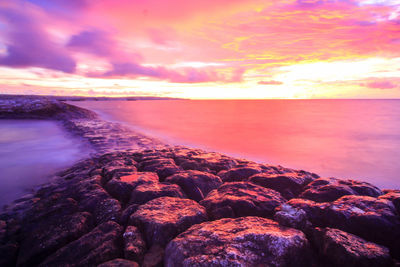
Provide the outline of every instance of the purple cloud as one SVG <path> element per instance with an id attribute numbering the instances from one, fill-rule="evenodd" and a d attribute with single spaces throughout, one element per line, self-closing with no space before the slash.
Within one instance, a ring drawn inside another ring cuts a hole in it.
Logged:
<path id="1" fill-rule="evenodd" d="M 17 10 L 4 8 L 0 8 L 0 20 L 7 25 L 6 38 L 6 56 L 0 56 L 0 65 L 18 68 L 33 67 L 38 67 L 62 71 L 64 72 L 71 73 L 75 71 L 76 64 L 73 58 L 66 54 L 63 48 L 55 44 L 35 20 L 26 10 Z"/>
<path id="2" fill-rule="evenodd" d="M 67 44 L 67 47 L 83 52 L 90 53 L 100 56 L 110 56 L 113 52 L 113 48 L 116 44 L 109 36 L 106 32 L 98 30 L 93 30 L 89 31 L 83 31 L 78 34 L 72 36 Z"/>
<path id="3" fill-rule="evenodd" d="M 103 73 L 89 73 L 88 76 L 93 77 L 112 78 L 117 77 L 147 77 L 170 81 L 176 83 L 193 83 L 216 82 L 237 82 L 242 81 L 243 69 L 238 69 L 234 71 L 231 77 L 227 77 L 223 75 L 219 75 L 215 70 L 201 70 L 193 68 L 187 68 L 180 70 L 182 71 L 168 69 L 160 66 L 156 67 L 141 65 L 137 63 L 113 63 L 112 65 L 112 69 Z"/>
<path id="4" fill-rule="evenodd" d="M 259 81 L 258 84 L 263 85 L 280 85 L 284 83 L 282 82 L 273 80 L 270 80 L 266 81 Z"/>

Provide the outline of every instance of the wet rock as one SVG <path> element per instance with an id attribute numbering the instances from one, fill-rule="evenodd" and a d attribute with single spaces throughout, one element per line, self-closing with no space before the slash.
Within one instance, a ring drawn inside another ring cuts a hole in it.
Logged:
<path id="1" fill-rule="evenodd" d="M 247 179 L 251 182 L 261 186 L 275 190 L 281 193 L 281 195 L 287 199 L 296 198 L 302 191 L 304 186 L 316 179 L 312 176 L 307 174 L 299 173 L 272 174 L 260 173 L 261 174 L 256 174 Z"/>
<path id="2" fill-rule="evenodd" d="M 367 267 L 382 266 L 392 266 L 392 261 L 387 248 L 367 241 L 359 237 L 337 229 L 328 228 L 324 229 L 318 228 L 314 231 L 313 239 L 321 257 L 324 261 L 324 265 L 331 266 Z"/>
<path id="3" fill-rule="evenodd" d="M 38 266 L 93 266 L 120 257 L 119 240 L 122 234 L 122 227 L 115 222 L 109 221 L 98 226 L 90 232 L 78 239 L 70 243 L 50 256 L 41 264 Z"/>
<path id="4" fill-rule="evenodd" d="M 400 215 L 400 190 L 390 190 L 386 192 L 384 192 L 386 193 L 378 198 L 381 199 L 386 199 L 391 201 L 394 205 L 396 209 L 398 214 Z"/>
<path id="5" fill-rule="evenodd" d="M 190 171 L 181 172 L 166 178 L 166 182 L 177 184 L 181 187 L 188 197 L 194 200 L 199 201 L 203 199 L 210 191 L 219 187 L 222 183 L 221 178 L 215 175 L 208 173 L 199 171 L 189 170 Z"/>
<path id="6" fill-rule="evenodd" d="M 50 254 L 72 241 L 80 237 L 89 231 L 92 225 L 91 215 L 87 212 L 75 213 L 71 216 L 55 216 L 48 218 L 44 221 L 40 221 L 29 225 L 28 229 L 25 228 L 21 238 L 21 244 L 18 256 L 18 265 L 23 266 L 28 266 L 37 264 Z"/>
<path id="7" fill-rule="evenodd" d="M 158 245 L 153 245 L 146 254 L 145 253 L 144 260 L 142 266 L 143 267 L 163 267 L 164 254 L 165 254 L 164 248 Z"/>
<path id="8" fill-rule="evenodd" d="M 234 219 L 225 219 L 194 225 L 171 241 L 166 248 L 164 266 L 310 266 L 311 254 L 308 241 L 302 232 L 297 230 L 280 226 L 275 222 L 268 219 L 257 217 L 243 217 Z"/>
<path id="9" fill-rule="evenodd" d="M 130 218 L 130 224 L 138 226 L 144 234 L 146 239 L 146 243 L 150 246 L 156 244 L 164 246 L 173 238 L 180 233 L 184 231 L 192 225 L 200 223 L 208 219 L 204 208 L 194 201 L 189 199 L 184 199 L 169 197 L 159 197 L 161 198 L 154 199 L 139 207 L 139 208 Z"/>
<path id="10" fill-rule="evenodd" d="M 213 219 L 219 219 L 225 217 L 232 217 L 253 216 L 268 217 L 273 216 L 276 207 L 286 202 L 277 191 L 259 186 L 248 182 L 233 182 L 229 183 L 226 183 L 209 193 L 205 199 L 199 203 L 205 207 L 206 207 L 208 215 Z"/>
<path id="11" fill-rule="evenodd" d="M 105 184 L 110 180 L 113 178 L 118 178 L 124 176 L 129 175 L 137 171 L 136 167 L 134 166 L 125 165 L 123 161 L 121 162 L 112 162 L 105 166 L 102 170 L 102 174 L 103 180 L 102 178 L 102 183 Z"/>
<path id="12" fill-rule="evenodd" d="M 143 204 L 155 198 L 167 196 L 171 197 L 184 198 L 185 195 L 179 186 L 175 184 L 163 183 L 156 182 L 156 183 L 143 184 L 138 186 L 133 190 L 131 195 L 130 204 Z"/>
<path id="13" fill-rule="evenodd" d="M 108 261 L 97 266 L 100 267 L 139 267 L 139 264 L 135 262 L 124 259 L 122 259 L 118 258 L 120 259 L 116 259 L 109 261 Z"/>
<path id="14" fill-rule="evenodd" d="M 374 186 L 370 184 L 365 182 L 361 182 L 353 180 L 344 180 L 333 178 L 320 178 L 310 183 L 304 188 L 304 192 L 298 197 L 308 199 L 318 202 L 330 202 L 335 200 L 345 195 L 360 195 L 376 197 L 382 195 L 381 190 Z"/>
<path id="15" fill-rule="evenodd" d="M 262 171 L 263 170 L 259 167 L 236 167 L 231 169 L 222 171 L 218 173 L 218 177 L 219 175 L 223 181 L 224 182 L 225 182 L 246 181 L 249 177 L 255 174 L 261 173 Z"/>
<path id="16" fill-rule="evenodd" d="M 142 235 L 138 229 L 134 226 L 128 226 L 125 231 L 123 235 L 124 249 L 124 256 L 126 259 L 138 262 L 142 262 L 144 254 L 146 251 L 146 244 Z"/>

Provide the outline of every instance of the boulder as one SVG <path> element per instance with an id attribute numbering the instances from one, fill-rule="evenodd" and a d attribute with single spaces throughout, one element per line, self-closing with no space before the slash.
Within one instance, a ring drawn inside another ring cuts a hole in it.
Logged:
<path id="1" fill-rule="evenodd" d="M 116 258 L 121 257 L 120 253 L 119 244 L 122 233 L 122 227 L 113 221 L 109 221 L 98 226 L 90 232 L 60 249 L 50 256 L 41 264 L 38 266 L 94 266 Z"/>
<path id="2" fill-rule="evenodd" d="M 122 209 L 120 203 L 115 199 L 111 198 L 107 198 L 98 203 L 93 213 L 95 220 L 96 224 L 100 224 L 108 221 L 112 221 L 119 222 L 121 217 Z"/>
<path id="3" fill-rule="evenodd" d="M 142 184 L 154 183 L 159 181 L 159 178 L 157 174 L 153 172 L 137 172 L 129 175 L 123 176 L 119 178 L 122 182 L 125 182 L 131 184 L 134 188 Z"/>
<path id="4" fill-rule="evenodd" d="M 251 176 L 248 180 L 253 183 L 261 186 L 275 190 L 281 193 L 281 195 L 287 199 L 296 198 L 302 191 L 304 186 L 311 182 L 316 178 L 306 173 L 298 173 L 292 172 L 294 173 L 277 174 L 273 174 L 261 173 Z"/>
<path id="5" fill-rule="evenodd" d="M 146 244 L 142 235 L 138 229 L 134 226 L 128 226 L 125 231 L 123 235 L 124 251 L 124 258 L 128 259 L 129 260 L 135 261 L 140 263 L 143 259 L 143 257 L 146 251 Z"/>
<path id="6" fill-rule="evenodd" d="M 100 267 L 139 267 L 139 264 L 135 262 L 124 259 L 119 258 L 117 259 L 113 259 L 115 260 L 108 261 L 97 266 Z"/>
<path id="7" fill-rule="evenodd" d="M 400 215 L 400 190 L 388 190 L 384 195 L 380 196 L 379 195 L 379 199 L 386 199 L 391 201 L 394 205 L 396 209 L 398 214 Z"/>
<path id="8" fill-rule="evenodd" d="M 389 200 L 376 198 L 365 196 L 344 196 L 330 204 L 325 215 L 328 226 L 340 229 L 352 233 L 365 239 L 388 247 L 391 251 L 391 254 L 397 258 L 400 258 L 400 219 L 397 214 L 393 204 Z"/>
<path id="9" fill-rule="evenodd" d="M 156 172 L 162 182 L 166 177 L 167 177 L 179 172 L 183 170 L 178 166 L 175 163 L 172 158 L 159 158 L 157 159 L 148 160 L 140 162 L 139 166 L 139 170 L 146 172 Z"/>
<path id="10" fill-rule="evenodd" d="M 166 182 L 177 184 L 181 187 L 188 197 L 194 200 L 199 201 L 203 199 L 210 191 L 219 187 L 222 183 L 221 178 L 215 175 L 205 172 L 198 171 L 192 170 L 188 170 L 190 171 L 181 172 L 173 175 L 166 178 Z"/>
<path id="11" fill-rule="evenodd" d="M 179 186 L 175 184 L 163 183 L 156 182 L 154 183 L 143 184 L 136 187 L 132 192 L 130 200 L 130 204 L 143 204 L 155 198 L 167 196 L 171 197 L 184 198 L 185 195 Z"/>
<path id="12" fill-rule="evenodd" d="M 122 181 L 119 179 L 114 178 L 107 182 L 105 186 L 106 191 L 112 196 L 120 201 L 124 203 L 128 202 L 130 198 L 132 190 L 133 190 L 134 186 L 128 182 Z"/>
<path id="13" fill-rule="evenodd" d="M 80 237 L 88 232 L 92 226 L 92 216 L 86 212 L 80 212 L 72 215 L 60 216 L 53 216 L 29 225 L 30 226 L 21 233 L 21 243 L 18 258 L 18 265 L 25 266 L 34 265 L 39 263 L 49 255 L 70 242 Z"/>
<path id="14" fill-rule="evenodd" d="M 227 218 L 195 225 L 184 232 L 171 241 L 166 248 L 164 264 L 166 267 L 173 266 L 311 266 L 311 253 L 308 242 L 305 236 L 301 231 L 281 226 L 277 223 L 268 219 L 257 217 L 243 217 L 235 219 Z"/>
<path id="15" fill-rule="evenodd" d="M 377 197 L 382 195 L 382 191 L 378 188 L 370 184 L 365 182 L 361 182 L 353 180 L 343 180 L 335 178 L 319 178 L 308 184 L 304 189 L 304 190 L 299 197 L 312 200 L 318 202 L 329 202 L 334 201 L 345 195 L 359 195 Z"/>
<path id="16" fill-rule="evenodd" d="M 138 226 L 144 234 L 146 239 L 146 243 L 150 246 L 156 244 L 164 246 L 178 234 L 184 231 L 192 225 L 200 223 L 207 220 L 206 210 L 193 200 L 170 197 L 161 197 L 152 200 L 141 206 L 139 208 L 130 218 L 130 224 L 133 225 Z"/>
<path id="17" fill-rule="evenodd" d="M 383 266 L 392 266 L 392 261 L 389 252 L 387 248 L 365 240 L 359 237 L 349 233 L 347 233 L 338 229 L 326 228 L 325 229 L 317 228 L 313 234 L 313 240 L 325 265 L 332 266 L 366 267 Z"/>
<path id="18" fill-rule="evenodd" d="M 223 181 L 224 182 L 228 182 L 245 181 L 251 176 L 262 172 L 262 169 L 259 167 L 251 166 L 248 166 L 244 167 L 236 167 L 228 170 L 224 170 L 218 173 L 218 177 L 219 175 Z"/>
<path id="19" fill-rule="evenodd" d="M 208 215 L 213 219 L 219 219 L 225 217 L 233 217 L 252 216 L 269 217 L 273 216 L 276 207 L 286 202 L 277 191 L 259 186 L 248 182 L 233 182 L 229 183 L 226 183 L 209 193 L 205 199 L 199 203 L 205 207 L 206 207 Z"/>

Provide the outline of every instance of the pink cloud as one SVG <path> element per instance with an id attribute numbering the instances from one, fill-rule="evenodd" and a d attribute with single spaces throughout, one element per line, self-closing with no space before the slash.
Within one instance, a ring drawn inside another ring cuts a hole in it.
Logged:
<path id="1" fill-rule="evenodd" d="M 363 84 L 365 86 L 369 88 L 378 89 L 383 89 L 381 90 L 388 89 L 393 89 L 398 87 L 398 85 L 390 81 L 382 80 L 380 81 L 376 81 Z"/>
<path id="2" fill-rule="evenodd" d="M 282 82 L 273 80 L 270 80 L 266 81 L 259 81 L 258 84 L 263 85 L 280 85 L 284 83 Z"/>

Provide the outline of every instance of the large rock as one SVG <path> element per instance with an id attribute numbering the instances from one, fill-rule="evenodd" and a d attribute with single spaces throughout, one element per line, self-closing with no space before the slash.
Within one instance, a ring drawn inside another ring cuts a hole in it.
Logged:
<path id="1" fill-rule="evenodd" d="M 168 197 L 161 197 L 150 201 L 140 207 L 130 218 L 130 224 L 138 226 L 141 229 L 145 236 L 147 244 L 150 246 L 154 244 L 165 245 L 178 234 L 184 231 L 192 225 L 200 223 L 207 220 L 206 210 L 193 200 Z"/>
<path id="2" fill-rule="evenodd" d="M 183 169 L 176 165 L 173 159 L 167 158 L 160 158 L 156 159 L 146 160 L 139 163 L 139 170 L 146 172 L 156 172 L 162 182 L 166 177 L 167 177 L 179 172 Z"/>
<path id="3" fill-rule="evenodd" d="M 370 184 L 365 182 L 361 182 L 353 180 L 343 180 L 335 178 L 319 178 L 310 183 L 304 188 L 304 192 L 298 197 L 308 199 L 318 202 L 330 202 L 335 200 L 345 195 L 359 195 L 377 197 L 382 195 L 382 191 L 378 188 Z"/>
<path id="4" fill-rule="evenodd" d="M 140 263 L 143 259 L 143 257 L 146 251 L 146 244 L 142 235 L 138 229 L 134 226 L 128 226 L 125 231 L 123 235 L 124 249 L 124 257 L 129 260 L 135 261 Z"/>
<path id="5" fill-rule="evenodd" d="M 258 216 L 263 217 L 269 217 L 273 216 L 275 208 L 285 202 L 286 200 L 282 198 L 280 194 L 276 191 L 253 184 L 249 182 L 234 182 L 230 183 L 226 183 L 209 193 L 205 199 L 200 202 L 206 209 L 211 219 L 218 219 L 226 217 Z"/>
<path id="6" fill-rule="evenodd" d="M 114 222 L 110 221 L 100 225 L 90 232 L 77 240 L 73 241 L 50 256 L 41 264 L 38 266 L 95 266 L 101 263 L 120 257 L 121 252 L 119 246 L 120 239 L 122 234 L 122 227 Z"/>
<path id="7" fill-rule="evenodd" d="M 275 190 L 281 193 L 281 195 L 287 199 L 290 199 L 298 196 L 302 191 L 304 186 L 311 182 L 315 179 L 313 176 L 303 172 L 299 172 L 295 173 L 275 174 L 270 174 L 264 173 L 256 174 L 247 179 L 251 182 L 261 186 Z"/>
<path id="8" fill-rule="evenodd" d="M 228 170 L 224 170 L 218 173 L 218 174 L 224 182 L 228 182 L 245 181 L 251 176 L 262 172 L 261 168 L 257 166 L 246 166 L 244 167 L 236 167 Z"/>
<path id="9" fill-rule="evenodd" d="M 80 237 L 89 231 L 92 224 L 92 216 L 86 212 L 80 212 L 82 213 L 77 213 L 70 216 L 53 216 L 34 224 L 30 225 L 29 229 L 24 229 L 24 233 L 22 237 L 20 249 L 18 256 L 18 265 L 23 266 L 35 265 L 39 263 L 50 254 L 72 241 Z"/>
<path id="10" fill-rule="evenodd" d="M 324 229 L 318 228 L 314 231 L 313 238 L 314 242 L 325 265 L 334 266 L 364 267 L 385 266 L 392 266 L 392 261 L 390 257 L 389 250 L 385 247 L 367 241 L 359 237 L 337 229 L 328 228 Z"/>
<path id="11" fill-rule="evenodd" d="M 125 203 L 129 201 L 131 194 L 132 191 L 134 187 L 133 185 L 127 182 L 122 181 L 119 179 L 112 178 L 114 179 L 109 180 L 105 186 L 106 191 L 112 196 L 122 202 Z"/>
<path id="12" fill-rule="evenodd" d="M 225 219 L 194 225 L 171 241 L 166 248 L 165 257 L 165 266 L 274 266 L 312 266 L 311 262 L 309 244 L 304 234 L 300 231 L 293 229 L 280 226 L 275 222 L 268 219 L 257 217 L 243 217 L 234 219 Z"/>
<path id="13" fill-rule="evenodd" d="M 166 182 L 177 184 L 181 187 L 188 197 L 194 200 L 199 201 L 203 199 L 210 191 L 219 187 L 222 183 L 221 178 L 215 175 L 205 172 L 198 171 L 192 170 L 188 170 L 190 171 L 181 172 L 166 178 Z"/>
<path id="14" fill-rule="evenodd" d="M 400 190 L 386 190 L 385 194 L 379 197 L 379 199 L 386 199 L 391 201 L 394 205 L 399 215 L 400 215 Z"/>
<path id="15" fill-rule="evenodd" d="M 365 196 L 344 196 L 332 203 L 329 207 L 326 220 L 328 225 L 357 235 L 365 239 L 388 247 L 393 255 L 398 258 L 400 258 L 400 219 L 393 205 L 389 200 L 376 198 Z"/>
<path id="16" fill-rule="evenodd" d="M 130 200 L 130 204 L 143 204 L 155 198 L 167 196 L 171 197 L 184 198 L 185 195 L 179 186 L 175 184 L 163 183 L 156 182 L 154 183 L 142 184 L 136 187 L 132 192 Z"/>

